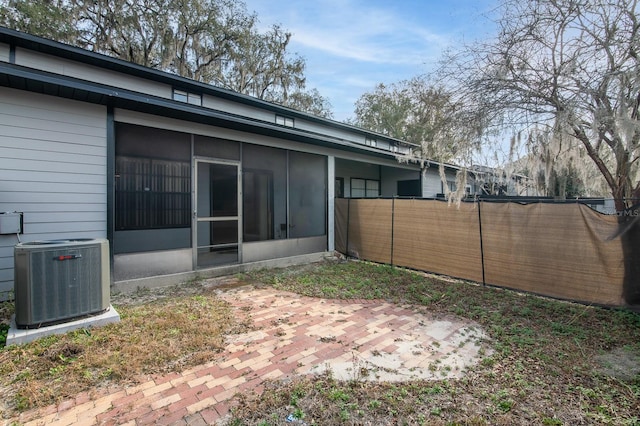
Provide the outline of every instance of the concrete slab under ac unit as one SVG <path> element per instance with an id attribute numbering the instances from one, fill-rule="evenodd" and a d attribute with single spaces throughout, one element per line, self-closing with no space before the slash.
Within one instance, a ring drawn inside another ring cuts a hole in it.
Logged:
<path id="1" fill-rule="evenodd" d="M 70 331 L 83 328 L 97 327 L 120 321 L 120 316 L 111 305 L 104 313 L 54 325 L 41 327 L 36 329 L 18 329 L 15 322 L 15 315 L 12 316 L 11 321 L 10 328 L 7 335 L 6 346 L 14 344 L 18 345 L 28 343 L 43 337 L 56 334 L 64 334 Z"/>

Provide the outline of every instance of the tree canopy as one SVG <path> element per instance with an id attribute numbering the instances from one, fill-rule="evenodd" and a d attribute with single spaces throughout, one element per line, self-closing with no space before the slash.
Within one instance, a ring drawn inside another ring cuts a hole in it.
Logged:
<path id="1" fill-rule="evenodd" d="M 621 210 L 640 201 L 640 124 L 638 112 L 640 104 L 640 26 L 637 0 L 533 0 L 529 1 L 505 0 L 499 22 L 499 33 L 495 39 L 468 46 L 453 59 L 443 71 L 454 79 L 456 92 L 465 97 L 469 105 L 481 111 L 491 124 L 515 132 L 524 131 L 529 152 L 536 150 L 544 157 L 552 146 L 563 145 L 575 153 L 574 167 L 595 166 L 616 202 L 617 209 Z"/>
<path id="2" fill-rule="evenodd" d="M 160 69 L 203 82 L 328 118 L 332 117 L 331 104 L 315 90 L 306 88 L 305 59 L 288 51 L 291 34 L 276 25 L 262 32 L 257 29 L 258 20 L 256 15 L 248 12 L 244 3 L 233 0 L 54 0 L 30 2 L 19 0 L 0 1 L 0 25 L 70 44 L 149 67 Z"/>
<path id="3" fill-rule="evenodd" d="M 638 111 L 640 104 L 640 27 L 637 0 L 503 0 L 497 12 L 498 33 L 494 38 L 470 43 L 449 52 L 438 71 L 428 78 L 422 77 L 389 85 L 380 85 L 360 98 L 356 104 L 355 124 L 422 145 L 421 156 L 441 161 L 453 161 L 464 164 L 475 150 L 494 151 L 500 138 L 513 135 L 510 154 L 525 152 L 525 159 L 512 158 L 507 171 L 527 171 L 536 179 L 540 177 L 542 193 L 571 195 L 589 193 L 601 195 L 604 187 L 616 201 L 618 210 L 640 202 L 640 124 Z"/>
<path id="4" fill-rule="evenodd" d="M 465 107 L 464 101 L 443 85 L 438 85 L 425 76 L 418 76 L 411 79 L 388 85 L 379 84 L 374 91 L 363 94 L 355 104 L 355 117 L 352 124 L 418 145 L 419 149 L 413 151 L 410 156 L 401 157 L 401 161 L 411 161 L 411 158 L 421 158 L 424 165 L 426 160 L 434 160 L 440 163 L 439 171 L 443 182 L 447 181 L 444 166 L 448 162 L 471 167 L 473 154 L 480 146 L 483 126 L 482 119 L 475 111 Z M 461 190 L 449 193 L 449 187 L 445 184 L 445 193 L 452 199 L 459 200 L 466 195 L 465 190 L 469 168 L 463 168 L 456 176 L 456 187 Z"/>

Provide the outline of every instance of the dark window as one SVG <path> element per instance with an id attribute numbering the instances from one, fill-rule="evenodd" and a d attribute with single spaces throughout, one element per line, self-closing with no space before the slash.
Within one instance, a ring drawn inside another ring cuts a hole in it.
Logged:
<path id="1" fill-rule="evenodd" d="M 115 224 L 116 230 L 152 229 L 163 228 L 177 228 L 190 226 L 191 196 L 190 163 L 186 162 L 157 159 L 122 156 L 116 156 L 116 181 L 115 185 L 116 199 L 115 209 L 116 213 Z"/>
<path id="2" fill-rule="evenodd" d="M 317 236 L 326 234 L 327 162 L 324 156 L 284 150 L 255 145 L 245 144 L 242 149 L 243 167 L 243 240 L 248 242 Z"/>
<path id="3" fill-rule="evenodd" d="M 290 213 L 289 238 L 297 238 L 326 235 L 326 227 L 327 173 L 326 157 L 320 155 L 289 151 L 289 205 Z"/>
<path id="4" fill-rule="evenodd" d="M 244 241 L 261 241 L 274 239 L 275 230 L 273 221 L 274 185 L 274 175 L 272 170 L 261 170 L 245 169 L 243 172 L 244 212 L 243 216 L 244 222 Z M 278 239 L 286 237 L 286 225 L 278 230 Z"/>
<path id="5" fill-rule="evenodd" d="M 335 183 L 334 194 L 335 198 L 343 198 L 344 196 L 344 178 L 340 177 L 336 177 L 335 179 Z"/>
<path id="6" fill-rule="evenodd" d="M 262 241 L 276 239 L 286 239 L 288 235 L 287 214 L 287 151 L 280 149 L 255 145 L 245 144 L 242 151 L 243 165 L 243 241 Z"/>
<path id="7" fill-rule="evenodd" d="M 280 116 L 281 115 L 276 115 L 276 124 L 282 125 L 288 127 L 294 127 L 294 119 L 290 117 Z"/>
<path id="8" fill-rule="evenodd" d="M 198 135 L 194 135 L 194 155 L 199 156 L 220 159 L 240 160 L 240 143 L 238 142 L 221 139 Z"/>
<path id="9" fill-rule="evenodd" d="M 380 182 L 379 180 L 352 178 L 350 182 L 351 186 L 350 196 L 356 198 L 374 198 L 379 197 L 380 193 Z"/>
<path id="10" fill-rule="evenodd" d="M 402 180 L 397 182 L 397 192 L 398 196 L 419 197 L 421 196 L 421 182 L 420 178 L 415 180 Z"/>
<path id="11" fill-rule="evenodd" d="M 176 89 L 173 89 L 173 98 L 174 100 L 182 102 L 200 106 L 202 105 L 202 97 L 200 94 L 192 93 Z"/>

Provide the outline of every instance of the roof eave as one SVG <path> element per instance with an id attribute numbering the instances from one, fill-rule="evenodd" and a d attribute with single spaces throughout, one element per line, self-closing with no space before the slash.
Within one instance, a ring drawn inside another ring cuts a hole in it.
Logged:
<path id="1" fill-rule="evenodd" d="M 216 126 L 273 137 L 375 156 L 381 158 L 396 159 L 395 153 L 381 151 L 358 143 L 293 128 L 286 127 L 234 114 L 180 102 L 169 99 L 152 96 L 77 79 L 28 68 L 17 65 L 0 62 L 0 86 L 8 87 L 97 104 L 105 105 L 193 122 Z"/>
<path id="2" fill-rule="evenodd" d="M 246 95 L 172 74 L 94 52 L 7 28 L 0 26 L 0 42 L 83 63 L 129 75 L 178 87 L 182 89 L 190 90 L 247 105 L 322 124 L 329 127 L 345 130 L 406 146 L 413 148 L 417 147 L 417 145 L 358 127 L 302 112 Z"/>

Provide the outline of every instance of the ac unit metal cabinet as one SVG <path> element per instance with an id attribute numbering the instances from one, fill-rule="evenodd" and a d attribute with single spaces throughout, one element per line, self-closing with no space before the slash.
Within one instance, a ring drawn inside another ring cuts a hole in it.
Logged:
<path id="1" fill-rule="evenodd" d="M 108 241 L 104 239 L 76 239 L 70 240 L 39 241 L 19 244 L 14 248 L 15 268 L 14 290 L 15 304 L 15 321 L 18 328 L 36 328 L 46 325 L 63 322 L 78 317 L 101 313 L 110 307 L 110 270 Z"/>

